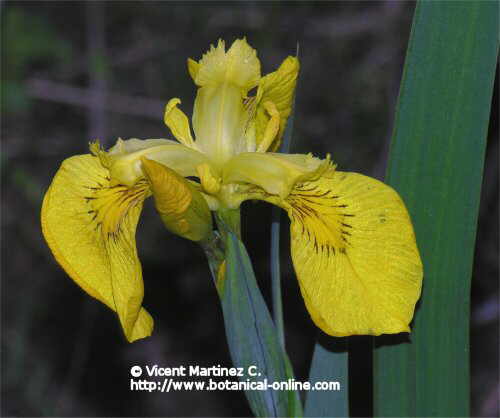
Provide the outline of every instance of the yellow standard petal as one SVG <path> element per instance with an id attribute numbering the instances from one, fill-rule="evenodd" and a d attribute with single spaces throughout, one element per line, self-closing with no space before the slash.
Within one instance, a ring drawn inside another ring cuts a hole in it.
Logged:
<path id="1" fill-rule="evenodd" d="M 281 206 L 287 209 L 291 222 L 291 246 L 293 262 L 307 308 L 317 326 L 330 335 L 341 336 L 369 334 L 374 335 L 409 332 L 416 302 L 420 296 L 422 279 L 422 266 L 411 222 L 406 209 L 398 194 L 390 187 L 374 179 L 355 173 L 338 172 L 332 169 L 317 180 L 298 182 Z"/>
<path id="2" fill-rule="evenodd" d="M 194 105 L 192 122 L 198 148 L 209 156 L 213 162 L 220 167 L 235 154 L 247 149 L 245 134 L 248 123 L 248 113 L 245 108 L 243 100 L 246 96 L 249 90 L 258 84 L 260 77 L 260 63 L 254 49 L 249 46 L 245 39 L 237 39 L 226 53 L 224 42 L 220 40 L 216 48 L 212 47 L 195 66 L 192 62 L 187 63 L 191 74 L 195 76 L 195 82 L 199 87 Z"/>
<path id="3" fill-rule="evenodd" d="M 236 39 L 226 53 L 225 48 L 225 41 L 219 40 L 217 47 L 211 46 L 210 50 L 205 54 L 199 62 L 199 66 L 195 66 L 192 62 L 188 61 L 188 69 L 196 84 L 201 87 L 211 84 L 220 84 L 227 81 L 247 91 L 254 87 L 258 84 L 260 77 L 260 62 L 257 57 L 256 52 L 244 39 Z"/>
<path id="4" fill-rule="evenodd" d="M 117 313 L 126 337 L 130 342 L 151 335 L 153 324 L 151 316 L 141 307 L 143 298 L 143 284 L 141 266 L 137 256 L 135 240 L 135 231 L 144 200 L 149 193 L 146 181 L 139 182 L 132 187 L 110 186 L 110 173 L 101 163 L 98 157 L 91 155 L 80 155 L 65 160 L 56 174 L 44 198 L 41 215 L 41 221 L 43 234 L 56 259 L 72 279 L 90 295 L 99 300 Z"/>
<path id="5" fill-rule="evenodd" d="M 155 161 L 142 158 L 142 168 L 151 186 L 155 202 L 156 209 L 159 213 L 166 228 L 175 234 L 194 241 L 200 241 L 208 237 L 212 230 L 212 220 L 209 208 L 204 198 L 199 191 L 181 176 L 171 169 Z"/>
<path id="6" fill-rule="evenodd" d="M 281 142 L 289 115 L 290 116 L 297 79 L 300 66 L 297 57 L 287 57 L 276 71 L 267 75 L 260 80 L 256 98 L 257 103 L 255 120 L 256 130 L 256 141 L 258 146 L 266 137 L 266 130 L 269 123 L 272 119 L 273 115 L 266 107 L 266 102 L 272 102 L 276 108 L 279 114 L 279 130 L 274 140 L 269 147 L 269 151 L 273 152 L 277 150 Z"/>

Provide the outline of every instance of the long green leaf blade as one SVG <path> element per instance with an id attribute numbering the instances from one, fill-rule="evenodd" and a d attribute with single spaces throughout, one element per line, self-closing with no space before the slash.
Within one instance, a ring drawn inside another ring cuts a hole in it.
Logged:
<path id="1" fill-rule="evenodd" d="M 233 233 L 228 232 L 226 243 L 227 247 L 226 260 L 226 276 L 222 293 L 222 302 L 227 338 L 234 367 L 243 367 L 245 374 L 241 381 L 247 380 L 257 382 L 267 380 L 269 384 L 276 382 L 286 382 L 294 376 L 287 356 L 278 338 L 276 329 L 266 304 L 258 287 L 249 257 L 243 245 Z M 298 417 L 302 416 L 302 408 L 297 391 L 286 391 L 269 389 L 265 391 L 255 390 L 244 391 L 255 415 L 262 417 L 279 417 L 283 416 Z M 248 372 L 249 366 L 256 366 L 260 376 L 251 376 Z"/>
<path id="2" fill-rule="evenodd" d="M 305 417 L 345 417 L 349 416 L 348 400 L 348 346 L 346 337 L 340 338 L 328 337 L 326 336 L 316 343 L 310 370 L 309 380 L 312 386 L 317 382 L 338 381 L 341 389 L 333 391 L 310 391 L 307 395 L 304 414 Z"/>
<path id="3" fill-rule="evenodd" d="M 413 219 L 418 243 L 424 265 L 424 282 L 423 293 L 415 318 L 410 341 L 401 336 L 377 338 L 374 359 L 374 407 L 376 416 L 464 416 L 469 414 L 469 322 L 470 284 L 485 146 L 495 69 L 498 52 L 498 2 L 474 1 L 457 2 L 419 1 L 416 9 L 400 93 L 386 181 L 401 194 Z"/>

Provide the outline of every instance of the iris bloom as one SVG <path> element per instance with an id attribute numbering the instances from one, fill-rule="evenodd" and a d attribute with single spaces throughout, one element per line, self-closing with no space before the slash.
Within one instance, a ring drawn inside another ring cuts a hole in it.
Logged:
<path id="1" fill-rule="evenodd" d="M 152 195 L 157 209 L 166 227 L 173 232 L 194 241 L 208 240 L 213 231 L 211 212 L 238 208 L 244 200 L 262 200 L 283 208 L 291 220 L 291 254 L 305 304 L 315 324 L 331 336 L 409 332 L 415 304 L 421 292 L 422 267 L 411 222 L 402 200 L 394 190 L 377 180 L 355 173 L 337 171 L 329 158 L 321 159 L 309 155 L 276 153 L 290 112 L 299 66 L 297 58 L 288 56 L 275 72 L 262 76 L 256 52 L 243 38 L 235 41 L 227 52 L 223 40 L 208 51 L 199 62 L 188 59 L 188 70 L 198 89 L 192 119 L 192 133 L 188 117 L 179 109 L 180 99 L 174 98 L 167 103 L 164 119 L 175 139 L 120 140 L 106 152 L 96 143 L 90 145 L 91 154 L 74 156 L 64 161 L 46 194 L 41 214 L 43 233 L 56 259 L 77 284 L 117 313 L 126 337 L 131 341 L 151 335 L 154 321 L 142 306 L 143 280 L 135 242 L 135 232 L 144 199 Z M 248 95 L 253 88 L 256 95 Z"/>

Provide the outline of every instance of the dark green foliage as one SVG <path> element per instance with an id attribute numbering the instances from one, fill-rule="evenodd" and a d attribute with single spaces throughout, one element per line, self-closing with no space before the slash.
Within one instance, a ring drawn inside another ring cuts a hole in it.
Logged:
<path id="1" fill-rule="evenodd" d="M 487 130 L 498 49 L 498 2 L 433 2 L 421 1 L 417 6 L 404 70 L 386 180 L 403 196 L 413 221 L 424 267 L 423 295 L 418 306 L 410 337 L 383 337 L 375 339 L 375 415 L 380 416 L 463 416 L 469 414 L 469 332 L 471 276 Z"/>

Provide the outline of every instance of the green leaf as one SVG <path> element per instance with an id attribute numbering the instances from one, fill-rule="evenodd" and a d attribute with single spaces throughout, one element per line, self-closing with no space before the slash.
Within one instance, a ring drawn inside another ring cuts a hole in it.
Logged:
<path id="1" fill-rule="evenodd" d="M 285 382 L 293 378 L 293 372 L 289 361 L 278 339 L 275 327 L 266 304 L 257 285 L 252 266 L 244 246 L 232 232 L 226 232 L 226 270 L 223 289 L 221 297 L 228 343 L 234 367 L 242 367 L 245 371 L 245 375 L 240 381 L 260 382 L 266 379 L 269 384 L 276 382 Z M 254 390 L 244 391 L 255 415 L 261 417 L 273 417 L 284 416 L 297 417 L 302 416 L 302 408 L 297 391 L 285 391 L 269 389 L 264 391 Z M 250 376 L 247 368 L 251 366 L 256 366 L 260 376 Z"/>
<path id="2" fill-rule="evenodd" d="M 403 196 L 414 223 L 417 240 L 424 266 L 423 294 L 416 312 L 412 333 L 409 338 L 404 336 L 380 337 L 375 339 L 374 401 L 375 416 L 464 416 L 469 414 L 469 332 L 470 284 L 486 139 L 498 49 L 498 2 L 473 1 L 457 2 L 422 1 L 417 4 L 400 93 L 386 181 Z"/>
<path id="3" fill-rule="evenodd" d="M 304 416 L 309 417 L 344 417 L 349 416 L 348 399 L 348 338 L 338 338 L 330 337 L 325 334 L 321 336 L 315 347 L 309 375 L 309 380 L 312 386 L 317 382 L 325 382 L 338 381 L 340 385 L 340 390 L 336 391 L 310 391 L 307 396 Z"/>

